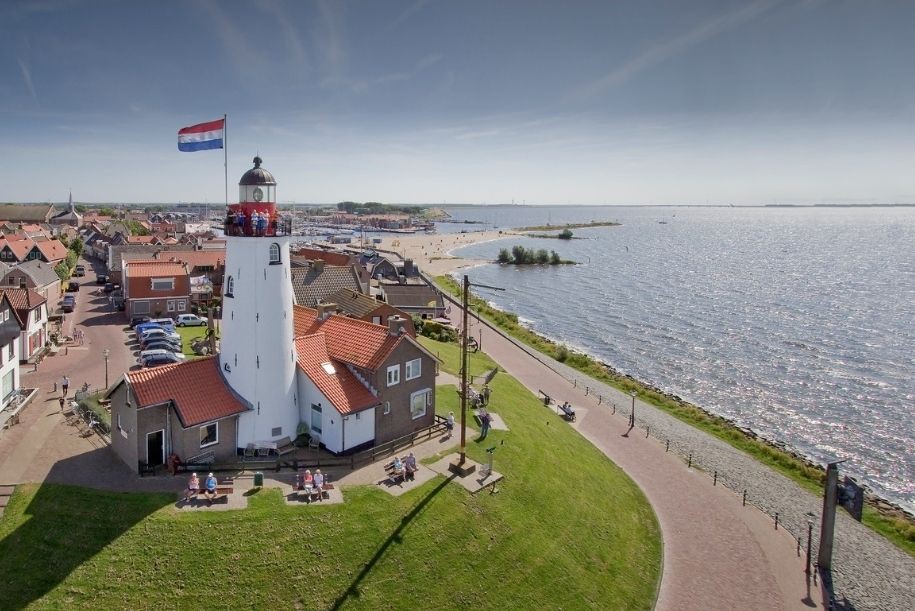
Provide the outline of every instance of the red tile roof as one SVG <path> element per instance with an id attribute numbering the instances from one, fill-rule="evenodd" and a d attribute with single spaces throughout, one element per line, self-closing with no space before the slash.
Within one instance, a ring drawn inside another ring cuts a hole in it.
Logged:
<path id="1" fill-rule="evenodd" d="M 9 288 L 3 290 L 13 308 L 21 328 L 26 329 L 29 319 L 29 313 L 34 309 L 45 303 L 47 299 L 32 289 L 20 288 Z"/>
<path id="2" fill-rule="evenodd" d="M 128 276 L 132 278 L 173 277 L 187 274 L 185 263 L 159 260 L 135 260 L 123 262 L 128 269 Z"/>
<path id="3" fill-rule="evenodd" d="M 294 330 L 296 334 L 309 334 L 321 331 L 325 333 L 328 352 L 334 358 L 358 367 L 375 370 L 381 365 L 390 353 L 406 335 L 393 336 L 388 331 L 388 327 L 333 314 L 322 322 L 317 320 L 317 310 L 300 306 L 294 306 Z"/>
<path id="4" fill-rule="evenodd" d="M 157 241 L 157 237 L 153 235 L 138 235 L 134 236 L 133 235 L 125 237 L 126 243 L 131 244 L 151 244 Z"/>
<path id="5" fill-rule="evenodd" d="M 34 247 L 35 243 L 30 238 L 22 236 L 8 235 L 4 239 L 0 239 L 0 250 L 2 250 L 4 246 L 8 247 L 18 261 L 23 261 L 30 250 Z"/>
<path id="6" fill-rule="evenodd" d="M 186 428 L 244 412 L 250 409 L 231 390 L 222 377 L 216 356 L 211 356 L 181 363 L 127 372 L 125 377 L 132 388 L 138 402 L 138 407 L 146 407 L 172 401 L 182 424 Z"/>
<path id="7" fill-rule="evenodd" d="M 311 260 L 324 260 L 328 265 L 343 266 L 351 265 L 353 257 L 347 254 L 338 252 L 327 251 L 319 249 L 307 248 L 301 248 L 294 255 L 299 256 Z"/>
<path id="8" fill-rule="evenodd" d="M 349 414 L 378 405 L 379 401 L 349 370 L 344 364 L 331 358 L 328 352 L 325 333 L 316 333 L 295 339 L 298 367 L 311 379 L 321 392 L 341 414 Z M 329 364 L 334 373 L 328 373 L 323 364 Z"/>
<path id="9" fill-rule="evenodd" d="M 36 245 L 46 259 L 50 262 L 59 261 L 65 259 L 68 253 L 68 249 L 60 241 L 55 239 L 56 240 L 37 241 Z"/>
<path id="10" fill-rule="evenodd" d="M 226 250 L 179 251 L 173 250 L 167 251 L 159 251 L 154 256 L 157 260 L 164 261 L 173 260 L 186 263 L 191 271 L 197 267 L 211 267 L 216 269 L 225 265 Z"/>

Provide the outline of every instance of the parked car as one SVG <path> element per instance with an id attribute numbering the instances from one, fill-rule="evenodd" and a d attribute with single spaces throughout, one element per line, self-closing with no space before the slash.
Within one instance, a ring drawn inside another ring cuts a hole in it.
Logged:
<path id="1" fill-rule="evenodd" d="M 100 285 L 104 285 L 108 283 L 109 279 L 108 275 L 101 274 L 97 276 L 96 280 L 96 284 Z"/>
<path id="2" fill-rule="evenodd" d="M 141 334 L 139 338 L 141 346 L 143 346 L 155 340 L 162 340 L 160 339 L 173 340 L 178 342 L 182 341 L 180 335 L 161 329 L 151 329 Z"/>
<path id="3" fill-rule="evenodd" d="M 62 312 L 73 312 L 75 308 L 76 302 L 75 298 L 72 294 L 68 294 L 63 297 L 62 303 Z"/>
<path id="4" fill-rule="evenodd" d="M 175 352 L 162 349 L 145 349 L 139 353 L 138 359 L 138 363 L 142 364 L 154 358 L 172 359 L 172 362 L 179 362 L 186 359 L 185 355 L 179 352 Z"/>
<path id="5" fill-rule="evenodd" d="M 179 314 L 176 323 L 178 327 L 187 326 L 204 326 L 208 325 L 206 320 L 194 314 Z"/>
<path id="6" fill-rule="evenodd" d="M 144 367 L 152 367 L 183 362 L 183 355 L 180 357 L 173 353 L 163 351 L 163 352 L 146 357 L 139 360 L 139 364 Z"/>
<path id="7" fill-rule="evenodd" d="M 159 324 L 164 327 L 174 328 L 176 322 L 171 318 L 155 318 L 150 321 Z"/>
<path id="8" fill-rule="evenodd" d="M 143 324 L 152 320 L 150 316 L 134 316 L 131 320 L 130 326 L 135 329 L 137 325 Z"/>
<path id="9" fill-rule="evenodd" d="M 144 350 L 166 350 L 170 352 L 176 352 L 174 353 L 182 352 L 182 346 L 180 342 L 176 342 L 169 340 L 161 339 L 163 340 L 154 340 L 149 342 L 144 346 Z"/>
<path id="10" fill-rule="evenodd" d="M 67 290 L 68 292 L 72 292 L 79 291 L 80 287 L 80 286 L 79 282 L 75 281 L 70 281 L 67 286 Z"/>
<path id="11" fill-rule="evenodd" d="M 137 325 L 134 329 L 137 334 L 140 335 L 146 331 L 152 329 L 163 329 L 170 332 L 176 332 L 170 320 L 168 324 L 165 324 L 153 320 Z"/>
<path id="12" fill-rule="evenodd" d="M 84 265 L 77 265 L 75 268 L 75 274 L 78 278 L 79 277 L 85 276 L 86 270 Z"/>

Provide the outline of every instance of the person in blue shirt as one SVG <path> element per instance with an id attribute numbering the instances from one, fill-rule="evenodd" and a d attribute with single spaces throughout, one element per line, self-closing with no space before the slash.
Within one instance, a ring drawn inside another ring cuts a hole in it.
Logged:
<path id="1" fill-rule="evenodd" d="M 212 506 L 212 501 L 216 494 L 217 485 L 217 481 L 212 472 L 210 472 L 205 482 L 205 495 L 207 499 L 207 504 Z"/>

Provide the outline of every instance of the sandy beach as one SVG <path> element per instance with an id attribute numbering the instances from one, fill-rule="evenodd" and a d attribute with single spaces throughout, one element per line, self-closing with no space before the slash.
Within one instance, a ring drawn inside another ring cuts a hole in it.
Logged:
<path id="1" fill-rule="evenodd" d="M 424 234 L 426 233 L 385 235 L 378 249 L 394 251 L 406 259 L 411 259 L 418 264 L 422 271 L 432 276 L 447 274 L 458 269 L 491 262 L 487 260 L 461 258 L 448 254 L 453 250 L 469 245 L 511 237 L 516 234 L 497 231 L 439 234 Z"/>

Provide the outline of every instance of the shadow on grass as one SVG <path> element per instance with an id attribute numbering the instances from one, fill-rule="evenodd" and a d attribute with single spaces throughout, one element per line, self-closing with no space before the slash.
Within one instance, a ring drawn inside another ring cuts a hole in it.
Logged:
<path id="1" fill-rule="evenodd" d="M 413 507 L 411 511 L 402 518 L 399 525 L 379 547 L 350 585 L 336 600 L 330 609 L 338 610 L 350 599 L 358 599 L 360 595 L 359 586 L 370 573 L 383 556 L 392 543 L 400 543 L 404 532 L 411 523 L 425 508 L 434 497 L 457 476 L 452 475 L 438 485 Z"/>
<path id="2" fill-rule="evenodd" d="M 23 522 L 0 539 L 0 588 L 0 599 L 3 609 L 21 609 L 40 599 L 60 585 L 78 567 L 92 558 L 134 526 L 159 509 L 174 502 L 173 494 L 164 493 L 138 494 L 92 490 L 70 485 L 44 483 L 37 489 L 22 512 L 17 511 L 15 502 L 8 509 L 3 521 L 14 520 Z M 81 462 L 79 457 L 59 462 L 51 471 L 59 471 L 57 480 L 76 465 L 65 464 L 72 461 Z"/>

